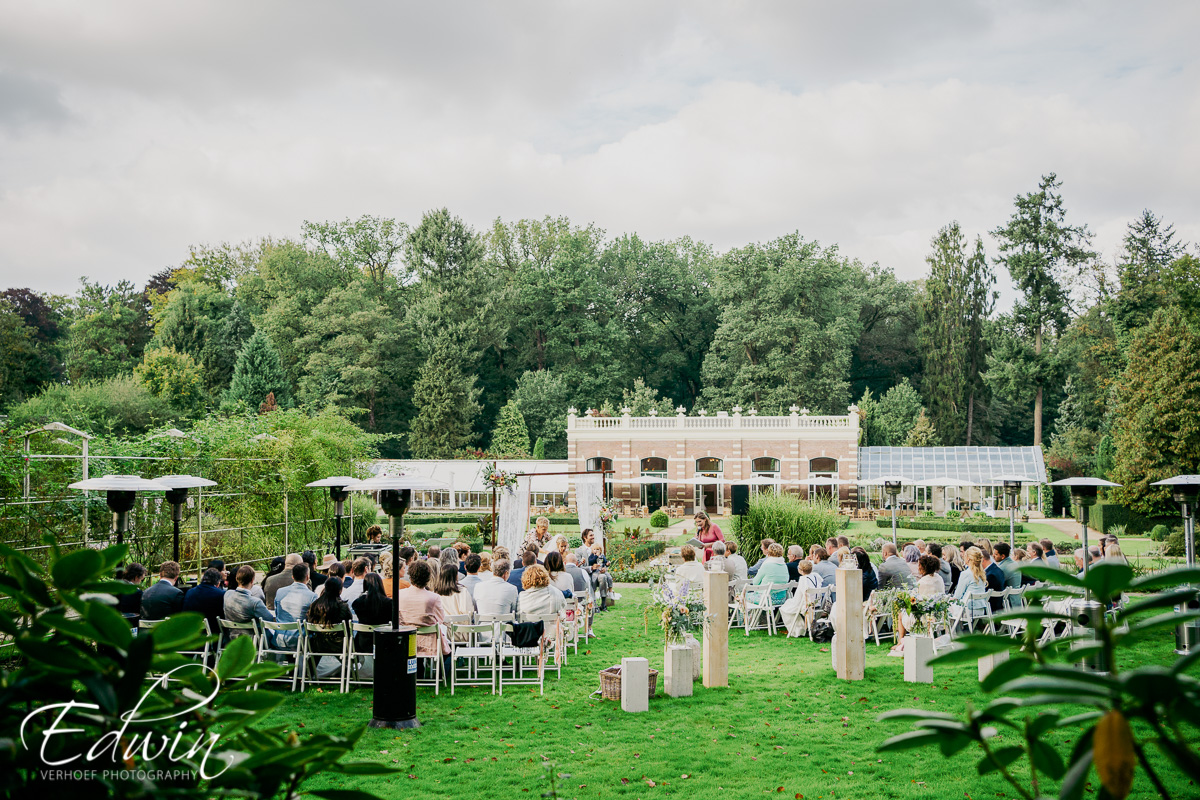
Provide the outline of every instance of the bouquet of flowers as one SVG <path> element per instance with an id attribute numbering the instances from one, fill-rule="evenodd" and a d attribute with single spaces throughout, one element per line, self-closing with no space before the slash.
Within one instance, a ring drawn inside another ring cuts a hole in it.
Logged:
<path id="1" fill-rule="evenodd" d="M 499 489 L 514 486 L 517 482 L 517 477 L 512 473 L 506 472 L 497 468 L 496 462 L 492 462 L 484 466 L 483 476 L 485 483 L 491 487 Z"/>
<path id="2" fill-rule="evenodd" d="M 881 613 L 891 613 L 893 620 L 893 629 L 898 630 L 901 613 L 908 613 L 913 619 L 913 625 L 907 626 L 913 634 L 930 634 L 937 623 L 946 621 L 949 615 L 952 599 L 948 594 L 940 594 L 928 597 L 918 596 L 908 589 L 890 589 L 875 592 L 876 609 Z"/>
<path id="3" fill-rule="evenodd" d="M 682 642 L 690 631 L 703 628 L 706 614 L 706 609 L 702 599 L 691 593 L 691 582 L 685 581 L 675 585 L 664 576 L 652 590 L 652 599 L 645 612 L 645 621 L 652 612 L 658 616 L 660 626 L 665 634 L 668 644 Z"/>
<path id="4" fill-rule="evenodd" d="M 611 523 L 617 519 L 619 511 L 618 505 L 614 499 L 604 500 L 599 506 L 598 513 L 600 523 L 606 534 L 609 530 Z"/>

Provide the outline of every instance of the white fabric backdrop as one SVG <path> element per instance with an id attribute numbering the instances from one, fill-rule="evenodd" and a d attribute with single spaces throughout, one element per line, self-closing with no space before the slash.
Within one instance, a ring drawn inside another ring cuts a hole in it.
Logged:
<path id="1" fill-rule="evenodd" d="M 503 488 L 498 493 L 497 530 L 497 544 L 507 548 L 512 556 L 516 557 L 529 528 L 530 483 L 529 478 L 518 478 L 516 486 Z"/>
<path id="2" fill-rule="evenodd" d="M 603 544 L 604 536 L 599 516 L 599 508 L 603 501 L 603 477 L 599 474 L 594 475 L 581 475 L 573 476 L 575 481 L 576 504 L 579 514 L 580 531 L 589 528 L 593 529 L 596 537 L 596 543 Z"/>

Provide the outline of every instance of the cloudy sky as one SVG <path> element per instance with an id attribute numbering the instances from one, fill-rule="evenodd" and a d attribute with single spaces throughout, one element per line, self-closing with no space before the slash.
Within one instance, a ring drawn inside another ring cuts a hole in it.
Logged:
<path id="1" fill-rule="evenodd" d="M 955 218 L 974 236 L 1005 221 L 1014 195 L 1034 189 L 1041 173 L 1058 172 L 1072 220 L 1092 226 L 1098 247 L 1111 259 L 1127 221 L 1147 207 L 1169 220 L 1188 241 L 1200 241 L 1200 71 L 1195 49 L 1200 3 L 1190 2 L 710 2 L 215 2 L 0 1 L 0 285 L 68 293 L 80 278 L 138 281 L 186 257 L 188 245 L 298 234 L 302 222 L 380 214 L 415 223 L 425 210 L 445 206 L 480 228 L 494 220 L 555 215 L 653 239 L 693 236 L 724 249 L 795 230 L 908 278 L 922 275 L 929 238 Z"/>

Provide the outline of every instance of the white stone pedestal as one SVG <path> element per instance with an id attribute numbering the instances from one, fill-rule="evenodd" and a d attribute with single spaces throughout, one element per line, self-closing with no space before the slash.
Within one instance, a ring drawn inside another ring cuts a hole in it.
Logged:
<path id="1" fill-rule="evenodd" d="M 707 688 L 728 686 L 728 572 L 704 572 L 704 595 L 707 619 L 705 624 L 703 648 L 703 685 Z"/>
<path id="2" fill-rule="evenodd" d="M 1009 651 L 1005 650 L 1000 652 L 990 654 L 978 659 L 978 679 L 981 681 L 985 679 L 987 675 L 1001 663 L 1009 659 Z"/>
<path id="3" fill-rule="evenodd" d="M 848 680 L 863 680 L 865 667 L 865 642 L 863 624 L 862 572 L 857 569 L 843 569 L 839 567 L 836 571 L 835 583 L 837 599 L 833 609 L 833 625 L 836 633 L 830 649 L 835 653 L 833 660 L 838 678 Z"/>
<path id="4" fill-rule="evenodd" d="M 927 663 L 933 656 L 933 638 L 928 635 L 919 635 L 910 633 L 904 639 L 904 681 L 911 682 L 933 683 L 933 670 Z"/>
<path id="5" fill-rule="evenodd" d="M 648 660 L 644 658 L 623 658 L 621 664 L 621 707 L 624 712 L 648 712 L 649 670 Z"/>
<path id="6" fill-rule="evenodd" d="M 665 692 L 668 696 L 673 697 L 691 696 L 693 692 L 693 649 L 685 644 L 670 644 L 665 648 L 664 661 Z"/>
<path id="7" fill-rule="evenodd" d="M 691 633 L 685 635 L 684 644 L 692 650 L 692 680 L 697 681 L 702 680 L 702 647 L 700 641 L 696 639 Z"/>

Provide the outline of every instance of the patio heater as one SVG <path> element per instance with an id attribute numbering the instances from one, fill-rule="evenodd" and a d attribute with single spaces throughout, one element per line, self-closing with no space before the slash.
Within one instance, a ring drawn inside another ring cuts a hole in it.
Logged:
<path id="1" fill-rule="evenodd" d="M 389 628 L 379 627 L 373 633 L 375 652 L 375 673 L 373 695 L 373 714 L 369 727 L 399 729 L 421 727 L 416 715 L 416 679 L 417 667 L 415 626 L 400 626 L 399 611 L 400 542 L 403 536 L 403 517 L 410 506 L 413 491 L 445 491 L 450 488 L 442 482 L 418 476 L 401 476 L 381 475 L 347 485 L 346 490 L 378 492 L 379 504 L 388 516 L 392 566 L 392 622 Z"/>
<path id="2" fill-rule="evenodd" d="M 166 491 L 170 488 L 159 481 L 142 478 L 136 475 L 107 475 L 97 478 L 92 478 L 70 484 L 69 489 L 105 491 L 107 505 L 113 515 L 113 525 L 118 545 L 123 543 L 128 524 L 128 513 L 133 507 L 137 492 L 156 491 Z"/>
<path id="3" fill-rule="evenodd" d="M 180 528 L 182 520 L 182 509 L 188 497 L 188 489 L 215 486 L 217 482 L 198 477 L 186 475 L 166 475 L 155 480 L 168 487 L 166 492 L 165 499 L 172 507 L 173 531 L 173 553 L 172 560 L 178 563 L 180 558 Z"/>
<path id="4" fill-rule="evenodd" d="M 901 491 L 904 479 L 899 477 L 891 477 L 882 479 L 885 492 L 889 496 L 892 513 L 892 524 L 893 544 L 898 544 L 897 529 L 897 498 Z"/>
<path id="5" fill-rule="evenodd" d="M 1099 488 L 1117 487 L 1121 485 L 1103 479 L 1086 477 L 1076 477 L 1053 482 L 1047 485 L 1068 487 L 1073 501 L 1080 509 L 1082 529 L 1083 567 L 1083 578 L 1086 584 L 1089 569 L 1090 555 L 1088 543 L 1088 509 L 1096 503 Z M 1101 604 L 1091 599 L 1090 590 L 1085 587 L 1084 598 L 1070 602 L 1068 606 L 1076 624 L 1093 630 L 1097 627 L 1105 612 Z M 1108 672 L 1108 665 L 1102 652 L 1085 657 L 1082 661 L 1084 668 L 1099 672 Z"/>
<path id="6" fill-rule="evenodd" d="M 1186 566 L 1190 568 L 1195 566 L 1195 546 L 1194 535 L 1196 506 L 1200 496 L 1200 475 L 1178 475 L 1168 479 L 1152 483 L 1153 486 L 1170 486 L 1172 494 L 1172 499 L 1180 505 L 1184 521 Z M 1200 646 L 1200 620 L 1193 620 L 1182 622 L 1176 629 L 1176 653 L 1180 655 L 1189 654 Z M 1200 596 L 1195 596 L 1184 605 L 1176 607 L 1176 613 L 1182 613 L 1200 608 Z"/>
<path id="7" fill-rule="evenodd" d="M 1008 506 L 1010 526 L 1010 550 L 1015 551 L 1015 511 L 1024 480 L 1024 476 L 997 476 L 993 480 L 998 481 L 1002 484 L 1004 493 Z"/>
<path id="8" fill-rule="evenodd" d="M 341 535 L 342 519 L 344 515 L 344 502 L 349 496 L 349 491 L 346 487 L 358 483 L 359 479 L 346 476 L 335 476 L 305 484 L 309 488 L 329 488 L 330 498 L 335 503 L 335 540 L 334 547 L 336 559 L 341 560 Z"/>

